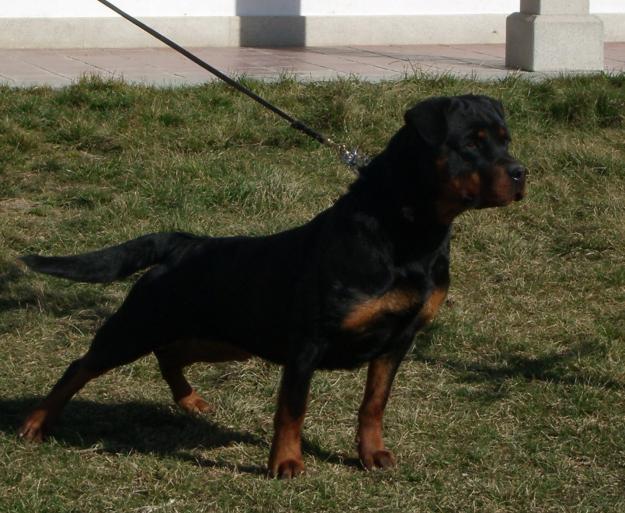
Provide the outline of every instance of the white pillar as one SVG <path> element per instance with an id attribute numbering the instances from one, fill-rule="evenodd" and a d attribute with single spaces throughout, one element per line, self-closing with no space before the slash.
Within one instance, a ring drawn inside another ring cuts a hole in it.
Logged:
<path id="1" fill-rule="evenodd" d="M 553 71 L 576 70 L 590 71 L 603 69 L 603 25 L 598 18 L 589 14 L 589 0 L 521 0 L 521 11 L 508 16 L 506 30 L 506 67 L 531 71 Z"/>

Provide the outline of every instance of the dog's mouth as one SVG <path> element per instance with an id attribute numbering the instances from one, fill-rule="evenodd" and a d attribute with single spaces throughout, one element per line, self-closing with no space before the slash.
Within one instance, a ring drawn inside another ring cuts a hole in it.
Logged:
<path id="1" fill-rule="evenodd" d="M 499 207 L 506 206 L 514 202 L 521 201 L 525 196 L 525 188 L 526 184 L 525 175 L 525 168 L 518 166 L 519 171 L 515 173 L 515 169 L 511 170 L 504 170 L 500 167 L 492 178 L 486 193 L 484 195 L 484 201 L 482 201 L 480 207 Z"/>
<path id="2" fill-rule="evenodd" d="M 440 219 L 444 222 L 450 222 L 454 217 L 467 210 L 503 207 L 522 200 L 525 196 L 525 172 L 515 175 L 501 166 L 497 166 L 492 172 L 474 172 L 452 178 L 444 183 L 438 208 Z"/>
<path id="3" fill-rule="evenodd" d="M 521 201 L 525 196 L 524 188 L 518 189 L 510 188 L 509 190 L 504 192 L 500 190 L 491 191 L 490 194 L 486 194 L 481 198 L 465 198 L 466 203 L 465 204 L 467 208 L 473 207 L 478 209 L 498 207 L 504 207 L 516 202 Z"/>

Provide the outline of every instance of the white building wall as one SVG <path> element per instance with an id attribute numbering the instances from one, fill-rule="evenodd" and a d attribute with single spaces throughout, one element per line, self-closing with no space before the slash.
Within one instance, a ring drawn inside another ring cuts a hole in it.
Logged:
<path id="1" fill-rule="evenodd" d="M 595 14 L 604 13 L 625 13 L 625 0 L 590 0 L 590 12 Z"/>
<path id="2" fill-rule="evenodd" d="M 113 3 L 136 16 L 154 17 L 201 16 L 270 16 L 293 15 L 316 16 L 429 15 L 484 14 L 508 14 L 518 11 L 520 0 L 317 0 L 117 0 Z M 79 17 L 114 17 L 117 15 L 95 0 L 28 0 L 21 2 L 13 2 L 2 0 L 0 7 L 0 17 L 8 18 Z M 590 13 L 625 13 L 625 0 L 590 0 Z"/>
<path id="3" fill-rule="evenodd" d="M 422 15 L 495 13 L 508 14 L 516 10 L 519 4 L 519 0 L 390 0 L 386 1 L 378 0 L 175 0 L 118 0 L 111 3 L 137 16 L 155 17 L 196 16 L 269 16 L 292 15 L 318 16 L 355 15 Z M 33 0 L 13 3 L 3 0 L 7 5 L 0 7 L 0 17 L 106 17 L 117 16 L 107 8 L 95 0 Z"/>
<path id="4" fill-rule="evenodd" d="M 520 0 L 112 0 L 119 7 L 149 23 L 183 45 L 198 46 L 231 46 L 316 45 L 501 43 L 505 41 L 505 20 L 507 15 L 519 10 Z M 160 44 L 95 0 L 0 0 L 0 48 L 119 47 L 155 46 Z M 606 41 L 625 41 L 625 0 L 590 0 L 590 12 L 598 15 L 603 22 Z"/>

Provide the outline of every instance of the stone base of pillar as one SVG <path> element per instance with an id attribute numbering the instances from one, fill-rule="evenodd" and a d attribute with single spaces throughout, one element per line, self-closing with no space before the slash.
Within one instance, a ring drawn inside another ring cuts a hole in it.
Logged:
<path id="1" fill-rule="evenodd" d="M 531 71 L 545 71 L 572 70 L 587 71 L 602 70 L 604 66 L 603 45 L 603 26 L 599 19 L 590 15 L 539 15 L 520 12 L 512 14 L 507 18 L 506 31 L 506 67 Z"/>

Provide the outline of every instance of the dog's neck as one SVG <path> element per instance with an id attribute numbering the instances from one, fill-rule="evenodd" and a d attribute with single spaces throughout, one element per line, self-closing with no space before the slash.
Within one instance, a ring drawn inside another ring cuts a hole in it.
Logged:
<path id="1" fill-rule="evenodd" d="M 418 162 L 397 161 L 393 156 L 396 152 L 387 149 L 375 157 L 361 172 L 359 178 L 351 185 L 348 195 L 353 198 L 359 211 L 374 218 L 391 238 L 395 246 L 405 255 L 423 252 L 429 252 L 442 245 L 447 244 L 451 228 L 451 223 L 441 223 L 437 214 L 436 195 L 432 185 L 423 180 L 406 180 L 401 177 L 419 175 Z M 422 155 L 421 158 L 428 159 L 429 155 Z M 411 165 L 412 169 L 407 168 Z"/>
<path id="2" fill-rule="evenodd" d="M 438 213 L 438 192 L 435 176 L 422 170 L 435 168 L 436 153 L 421 140 L 414 131 L 405 126 L 396 133 L 389 143 L 386 149 L 372 159 L 368 165 L 360 169 L 359 178 L 350 186 L 350 193 L 356 197 L 363 210 L 369 211 L 381 220 L 387 220 L 394 225 L 398 224 L 422 231 L 430 231 L 443 232 L 449 230 L 450 223 L 442 222 Z"/>

